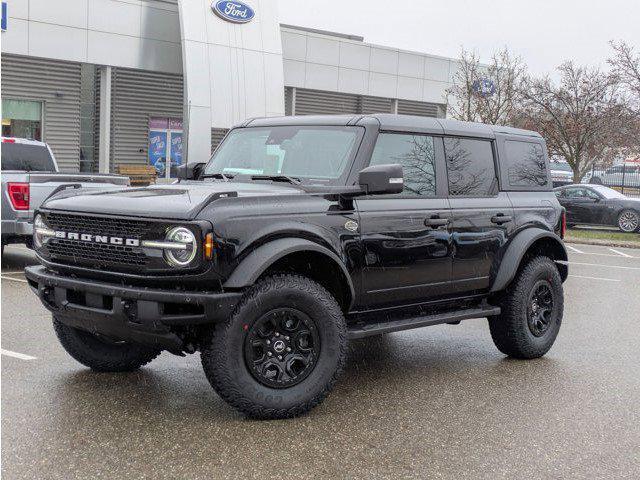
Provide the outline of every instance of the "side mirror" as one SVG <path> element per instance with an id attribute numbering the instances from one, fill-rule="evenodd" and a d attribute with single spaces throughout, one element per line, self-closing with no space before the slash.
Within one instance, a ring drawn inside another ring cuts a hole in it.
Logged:
<path id="1" fill-rule="evenodd" d="M 176 169 L 178 170 L 177 177 L 179 178 L 191 180 L 198 180 L 206 164 L 202 162 L 194 162 L 186 164 L 181 165 Z"/>
<path id="2" fill-rule="evenodd" d="M 404 187 L 403 176 L 403 167 L 399 164 L 386 164 L 384 165 L 377 165 L 368 167 L 360 171 L 358 181 L 361 188 L 366 194 L 394 194 L 401 193 Z"/>

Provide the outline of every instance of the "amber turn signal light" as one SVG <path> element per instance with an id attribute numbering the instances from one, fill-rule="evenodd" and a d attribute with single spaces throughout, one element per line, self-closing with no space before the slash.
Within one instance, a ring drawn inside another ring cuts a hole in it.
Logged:
<path id="1" fill-rule="evenodd" d="M 213 234 L 209 233 L 205 235 L 204 248 L 204 252 L 205 258 L 210 261 L 213 257 L 214 245 Z"/>

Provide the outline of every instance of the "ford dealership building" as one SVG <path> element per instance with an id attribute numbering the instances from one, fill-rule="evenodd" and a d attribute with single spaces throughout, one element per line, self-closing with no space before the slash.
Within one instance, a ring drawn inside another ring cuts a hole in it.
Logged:
<path id="1" fill-rule="evenodd" d="M 229 127 L 249 117 L 302 114 L 393 112 L 429 116 L 445 116 L 445 90 L 449 85 L 457 62 L 451 59 L 368 44 L 359 37 L 280 24 L 275 0 L 5 0 L 7 13 L 2 32 L 2 135 L 42 139 L 50 144 L 62 169 L 70 171 L 115 171 L 118 164 L 154 164 L 162 175 L 172 172 L 163 165 L 181 163 L 187 154 L 190 161 L 207 159 Z"/>

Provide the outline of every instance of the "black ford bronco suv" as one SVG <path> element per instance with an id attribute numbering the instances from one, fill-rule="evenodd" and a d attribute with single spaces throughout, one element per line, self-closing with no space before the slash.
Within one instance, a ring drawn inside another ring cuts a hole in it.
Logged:
<path id="1" fill-rule="evenodd" d="M 175 184 L 97 192 L 68 188 L 45 202 L 35 218 L 34 244 L 41 265 L 26 268 L 27 281 L 53 315 L 54 329 L 63 347 L 79 362 L 97 371 L 130 371 L 150 362 L 163 350 L 179 355 L 200 351 L 203 368 L 213 388 L 231 405 L 254 418 L 286 418 L 307 412 L 325 398 L 343 368 L 349 339 L 486 316 L 497 349 L 520 360 L 540 357 L 550 349 L 558 333 L 563 315 L 563 282 L 567 277 L 567 255 L 562 241 L 565 218 L 553 192 L 544 140 L 534 132 L 438 119 L 381 114 L 364 116 L 288 117 L 250 120 L 231 130 L 208 163 L 185 167 L 185 179 Z"/>

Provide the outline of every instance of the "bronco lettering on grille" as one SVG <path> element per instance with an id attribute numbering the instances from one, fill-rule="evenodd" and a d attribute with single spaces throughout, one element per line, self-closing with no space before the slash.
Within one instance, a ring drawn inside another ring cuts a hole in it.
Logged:
<path id="1" fill-rule="evenodd" d="M 140 240 L 138 239 L 119 237 L 113 237 L 100 235 L 96 235 L 73 232 L 55 231 L 55 237 L 60 239 L 75 240 L 87 242 L 100 243 L 136 247 L 140 246 Z"/>

